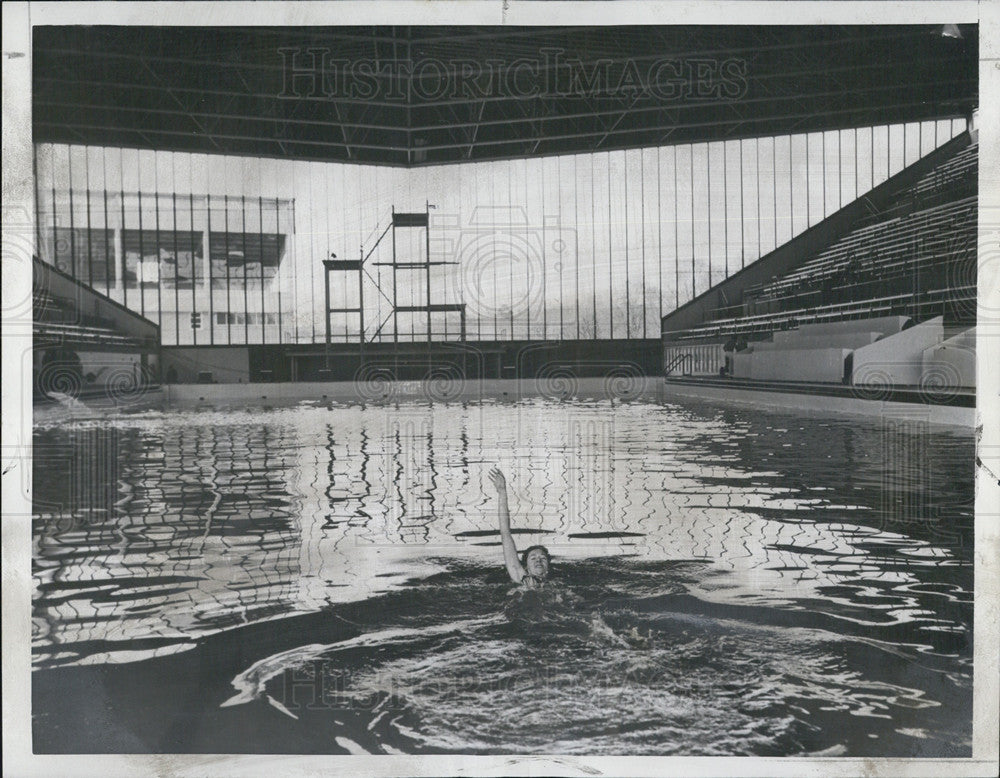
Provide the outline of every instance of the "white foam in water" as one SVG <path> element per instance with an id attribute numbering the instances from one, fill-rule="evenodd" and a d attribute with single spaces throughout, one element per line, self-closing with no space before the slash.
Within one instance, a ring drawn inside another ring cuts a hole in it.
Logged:
<path id="1" fill-rule="evenodd" d="M 78 399 L 67 394 L 56 391 L 51 391 L 46 394 L 50 399 L 54 400 L 74 418 L 84 415 L 92 415 L 92 411 L 88 406 Z"/>
<path id="2" fill-rule="evenodd" d="M 248 703 L 260 697 L 268 681 L 288 669 L 297 667 L 330 651 L 372 645 L 376 646 L 400 640 L 418 639 L 437 634 L 473 629 L 487 624 L 500 622 L 504 617 L 498 614 L 492 617 L 414 629 L 400 628 L 388 629 L 362 635 L 332 644 L 312 644 L 282 652 L 258 661 L 245 671 L 234 678 L 231 685 L 240 693 L 220 704 L 220 708 Z"/>
<path id="3" fill-rule="evenodd" d="M 336 743 L 353 755 L 365 755 L 371 753 L 353 741 L 343 736 L 335 736 L 334 739 Z"/>
<path id="4" fill-rule="evenodd" d="M 298 720 L 298 716 L 293 713 L 282 703 L 271 696 L 267 694 L 267 702 L 281 712 L 293 719 Z"/>

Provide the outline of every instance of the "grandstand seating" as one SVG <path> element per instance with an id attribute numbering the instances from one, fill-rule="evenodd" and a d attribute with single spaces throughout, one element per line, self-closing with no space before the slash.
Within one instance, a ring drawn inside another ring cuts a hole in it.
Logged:
<path id="1" fill-rule="evenodd" d="M 978 146 L 973 142 L 961 148 L 910 184 L 900 185 L 885 207 L 867 214 L 836 239 L 791 270 L 744 288 L 739 299 L 717 309 L 699 324 L 664 333 L 664 364 L 675 374 L 732 375 L 735 367 L 745 377 L 781 380 L 852 381 L 851 369 L 837 370 L 839 349 L 870 353 L 884 351 L 874 343 L 894 336 L 860 322 L 837 335 L 823 330 L 822 323 L 905 315 L 917 323 L 941 317 L 941 332 L 950 334 L 975 325 L 976 285 L 977 170 Z M 727 341 L 745 341 L 738 359 L 720 359 L 718 350 L 708 365 L 684 356 L 688 351 L 702 353 Z M 968 383 L 968 368 L 949 367 L 950 373 L 961 374 L 963 385 Z M 780 342 L 788 332 L 796 332 L 795 345 Z M 916 352 L 910 361 L 921 362 L 922 356 Z M 944 357 L 922 358 L 929 364 Z M 914 371 L 896 373 L 913 376 Z"/>
<path id="2" fill-rule="evenodd" d="M 98 345 L 111 344 L 140 347 L 141 343 L 136 338 L 121 334 L 115 330 L 114 322 L 106 318 L 80 312 L 72 300 L 56 296 L 37 289 L 33 295 L 33 309 L 34 331 L 36 337 L 47 340 L 52 339 L 67 343 L 90 344 Z"/>
<path id="3" fill-rule="evenodd" d="M 127 396 L 139 396 L 148 388 L 158 383 L 159 333 L 158 326 L 35 257 L 33 265 L 35 279 L 32 310 L 34 350 L 33 360 L 35 393 L 38 400 L 58 394 L 72 396 L 101 393 L 119 400 Z"/>
<path id="4" fill-rule="evenodd" d="M 951 158 L 921 177 L 913 186 L 908 188 L 906 194 L 890 207 L 873 213 L 858 225 L 875 224 L 890 218 L 954 201 L 968 195 L 975 195 L 978 164 L 978 145 L 970 144 L 962 149 Z"/>

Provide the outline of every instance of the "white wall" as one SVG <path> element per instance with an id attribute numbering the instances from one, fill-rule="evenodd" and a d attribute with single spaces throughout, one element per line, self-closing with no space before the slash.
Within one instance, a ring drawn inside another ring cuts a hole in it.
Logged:
<path id="1" fill-rule="evenodd" d="M 853 362 L 852 382 L 859 385 L 872 384 L 882 387 L 919 386 L 923 375 L 923 355 L 925 350 L 941 342 L 943 338 L 943 317 L 937 317 L 854 351 Z"/>
<path id="2" fill-rule="evenodd" d="M 945 391 L 957 388 L 974 388 L 976 384 L 976 350 L 975 327 L 929 348 L 924 351 L 922 357 L 923 373 L 922 380 L 927 389 Z"/>
<path id="3" fill-rule="evenodd" d="M 820 349 L 784 349 L 747 352 L 734 354 L 734 377 L 757 380 L 819 382 L 830 383 L 842 383 L 844 374 L 844 362 L 851 349 L 833 348 Z"/>

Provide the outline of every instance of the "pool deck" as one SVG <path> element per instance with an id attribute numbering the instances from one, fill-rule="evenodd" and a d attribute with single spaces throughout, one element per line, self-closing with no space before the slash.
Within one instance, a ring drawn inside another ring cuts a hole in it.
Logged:
<path id="1" fill-rule="evenodd" d="M 252 383 L 242 384 L 180 384 L 163 386 L 164 398 L 167 402 L 180 404 L 243 401 L 268 404 L 302 401 L 388 402 L 399 401 L 474 402 L 485 400 L 513 401 L 538 397 L 559 400 L 576 398 L 633 400 L 642 397 L 655 397 L 662 378 L 650 376 L 630 376 L 626 378 L 607 378 L 477 379 L 450 379 L 439 381 Z"/>
<path id="2" fill-rule="evenodd" d="M 975 406 L 940 404 L 892 399 L 870 399 L 859 397 L 848 391 L 823 391 L 817 387 L 811 387 L 812 391 L 794 391 L 772 386 L 725 385 L 721 382 L 701 381 L 661 380 L 663 398 L 669 400 L 694 399 L 751 406 L 755 408 L 779 411 L 807 412 L 811 415 L 850 415 L 872 419 L 891 418 L 903 418 L 950 426 L 972 429 L 976 426 L 977 413 Z"/>
<path id="3" fill-rule="evenodd" d="M 784 390 L 779 387 L 728 386 L 721 382 L 666 380 L 659 376 L 633 377 L 621 380 L 600 378 L 545 379 L 455 380 L 434 384 L 417 381 L 383 383 L 325 382 L 220 384 L 180 384 L 163 386 L 161 395 L 167 406 L 195 406 L 201 404 L 245 402 L 250 405 L 279 405 L 307 401 L 364 402 L 378 403 L 399 401 L 474 402 L 485 400 L 513 401 L 535 398 L 627 401 L 640 399 L 682 403 L 687 400 L 733 404 L 775 411 L 806 412 L 812 415 L 850 415 L 872 419 L 885 417 L 919 419 L 932 423 L 972 429 L 976 423 L 976 409 L 967 404 L 972 396 L 958 397 L 960 404 L 944 404 L 859 397 L 841 387 L 830 387 L 828 392 L 813 386 L 812 391 Z"/>
<path id="4" fill-rule="evenodd" d="M 75 419 L 147 407 L 183 408 L 188 409 L 214 405 L 260 407 L 282 406 L 304 402 L 336 402 L 381 404 L 399 402 L 473 403 L 483 401 L 514 402 L 527 399 L 636 401 L 717 403 L 781 412 L 807 413 L 812 416 L 847 415 L 871 419 L 888 418 L 919 419 L 931 423 L 970 429 L 976 426 L 977 413 L 970 394 L 955 398 L 959 404 L 938 404 L 913 401 L 918 393 L 895 392 L 892 399 L 868 399 L 858 396 L 845 387 L 800 387 L 793 390 L 774 385 L 736 385 L 725 381 L 668 379 L 657 376 L 632 376 L 625 378 L 582 378 L 449 380 L 442 382 L 400 381 L 388 383 L 310 382 L 164 385 L 125 401 L 103 397 L 82 397 L 66 406 L 54 401 L 35 402 L 35 420 L 66 414 Z M 899 396 L 907 397 L 909 401 L 897 400 Z"/>

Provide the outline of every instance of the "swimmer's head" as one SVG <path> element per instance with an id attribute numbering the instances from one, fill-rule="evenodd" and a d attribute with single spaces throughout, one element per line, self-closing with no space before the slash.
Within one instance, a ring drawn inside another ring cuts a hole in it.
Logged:
<path id="1" fill-rule="evenodd" d="M 550 568 L 550 555 L 548 551 L 544 546 L 536 545 L 525 550 L 522 555 L 522 564 L 529 575 L 542 580 L 548 576 Z"/>

